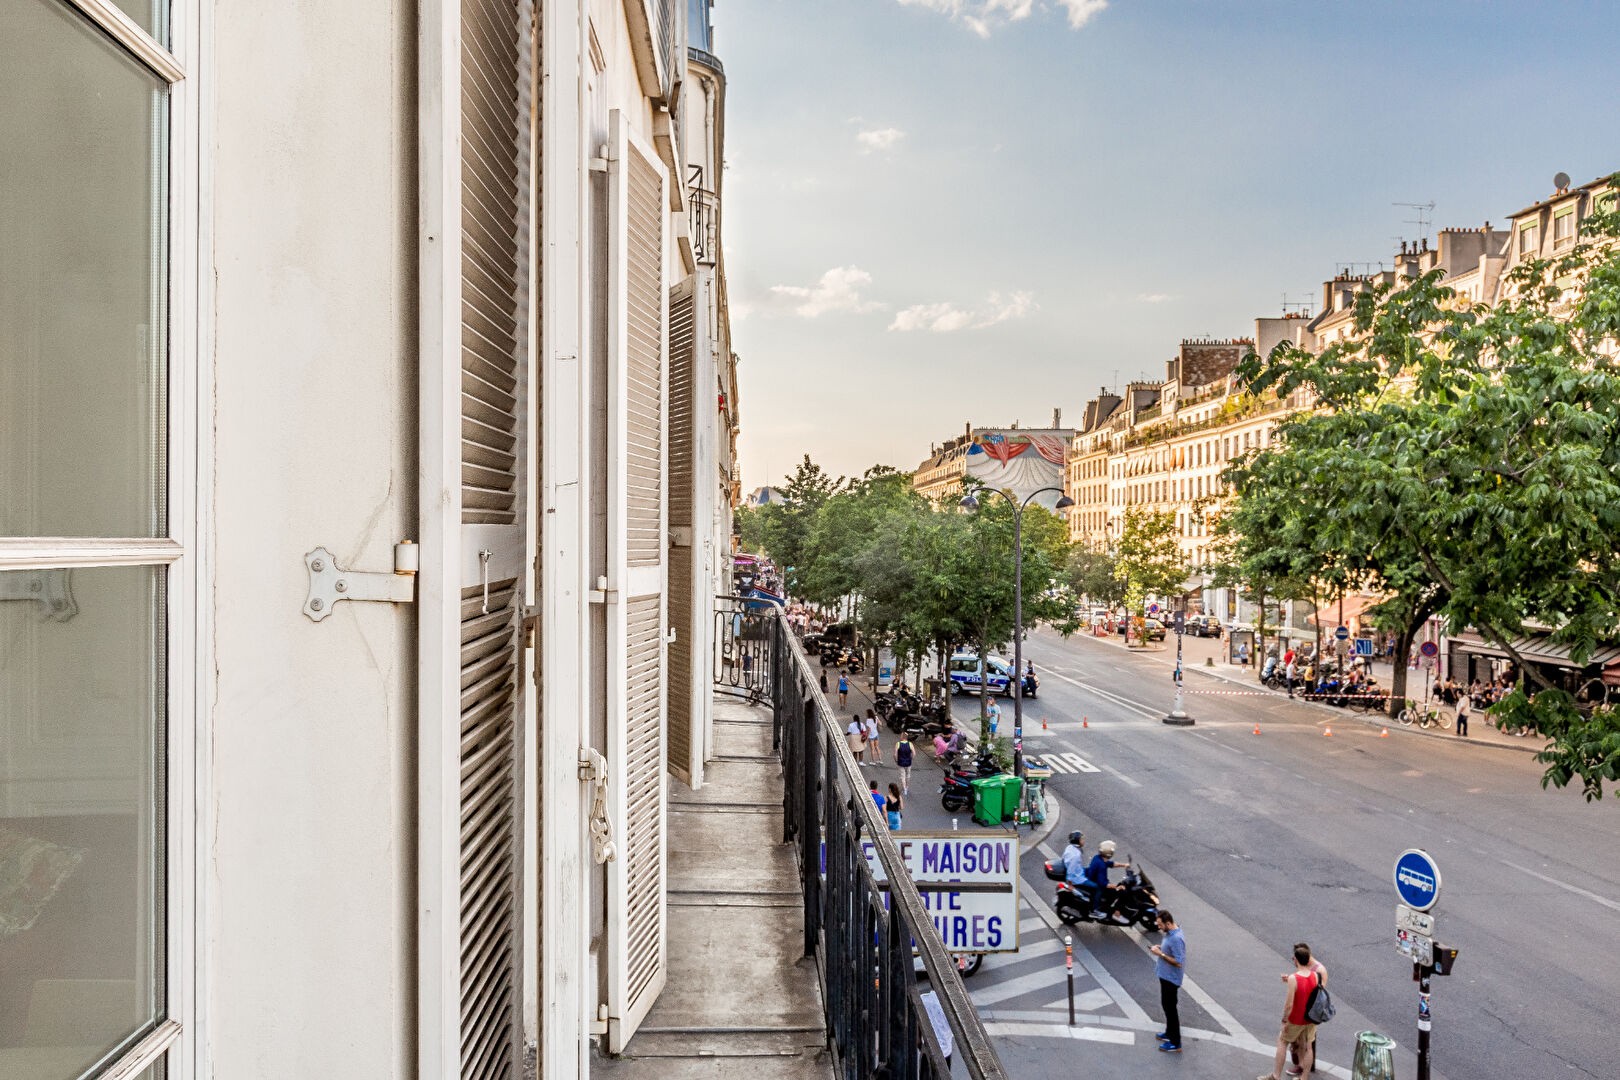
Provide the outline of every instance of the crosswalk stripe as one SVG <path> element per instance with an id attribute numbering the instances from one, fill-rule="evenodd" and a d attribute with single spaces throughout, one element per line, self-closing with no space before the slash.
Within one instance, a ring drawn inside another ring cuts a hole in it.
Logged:
<path id="1" fill-rule="evenodd" d="M 1076 993 L 1075 1006 L 1078 1011 L 1092 1013 L 1112 1005 L 1112 1000 L 1106 990 L 1098 988 Z M 1068 1000 L 1066 993 L 1061 997 L 1041 1007 L 1051 1010 L 1067 1010 Z"/>
<path id="2" fill-rule="evenodd" d="M 1001 1036 L 1063 1038 L 1106 1042 L 1124 1045 L 1135 1045 L 1135 1035 L 1131 1031 L 1089 1027 L 1069 1027 L 1065 1025 L 1016 1023 L 992 1023 L 984 1025 L 988 1034 Z"/>
<path id="3" fill-rule="evenodd" d="M 1079 772 L 1084 773 L 1097 773 L 1101 771 L 1097 766 L 1093 765 L 1077 754 L 1071 752 L 1060 755 Z"/>
<path id="4" fill-rule="evenodd" d="M 981 1005 L 990 1005 L 1041 990 L 1047 990 L 1062 983 L 1064 976 L 1062 969 L 1055 965 L 1048 965 L 1044 970 L 1040 970 L 993 985 L 974 989 L 969 995 L 975 1003 Z"/>
<path id="5" fill-rule="evenodd" d="M 1047 754 L 1042 759 L 1047 766 L 1055 772 L 1067 774 L 1075 771 L 1072 766 L 1064 762 L 1055 754 Z"/>

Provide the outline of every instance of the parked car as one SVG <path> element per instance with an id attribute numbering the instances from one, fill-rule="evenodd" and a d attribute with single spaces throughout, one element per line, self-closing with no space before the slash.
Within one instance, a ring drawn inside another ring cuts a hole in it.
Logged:
<path id="1" fill-rule="evenodd" d="M 1213 615 L 1204 614 L 1191 616 L 1186 621 L 1186 633 L 1201 637 L 1217 637 L 1221 636 L 1223 629 L 1220 619 Z"/>
<path id="2" fill-rule="evenodd" d="M 1158 619 L 1149 617 L 1144 619 L 1142 633 L 1144 640 L 1151 641 L 1164 641 L 1168 630 L 1165 624 Z"/>
<path id="3" fill-rule="evenodd" d="M 981 692 L 981 686 L 991 693 L 1006 696 L 1011 694 L 1012 669 L 1010 663 L 999 657 L 987 657 L 982 663 L 977 653 L 962 651 L 954 654 L 950 659 L 947 671 L 951 693 L 956 694 Z"/>

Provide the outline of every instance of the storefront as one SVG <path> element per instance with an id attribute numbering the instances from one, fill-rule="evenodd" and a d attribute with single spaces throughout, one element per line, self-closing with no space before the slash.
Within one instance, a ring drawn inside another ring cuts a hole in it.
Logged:
<path id="1" fill-rule="evenodd" d="M 1445 676 L 1458 684 L 1490 683 L 1503 678 L 1513 678 L 1516 673 L 1515 653 L 1552 684 L 1584 699 L 1603 693 L 1603 686 L 1620 686 L 1620 645 L 1600 645 L 1583 665 L 1575 662 L 1570 655 L 1570 647 L 1553 641 L 1550 633 L 1536 633 L 1511 641 L 1512 653 L 1471 631 L 1450 636 L 1447 645 Z"/>

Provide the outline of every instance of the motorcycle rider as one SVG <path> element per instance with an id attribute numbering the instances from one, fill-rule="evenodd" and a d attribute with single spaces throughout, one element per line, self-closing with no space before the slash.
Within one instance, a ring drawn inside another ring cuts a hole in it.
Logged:
<path id="1" fill-rule="evenodd" d="M 1124 888 L 1123 884 L 1110 884 L 1108 872 L 1109 868 L 1130 869 L 1130 863 L 1117 863 L 1112 859 L 1117 847 L 1112 840 L 1105 840 L 1099 846 L 1096 854 L 1087 866 L 1086 875 L 1090 885 L 1094 888 L 1093 906 L 1098 914 L 1105 914 L 1110 905 L 1108 895 L 1110 891 L 1117 893 Z"/>
<path id="2" fill-rule="evenodd" d="M 1068 845 L 1062 853 L 1062 862 L 1065 868 L 1068 884 L 1077 888 L 1086 883 L 1086 860 L 1083 853 L 1084 835 L 1080 830 L 1074 830 L 1068 836 Z"/>

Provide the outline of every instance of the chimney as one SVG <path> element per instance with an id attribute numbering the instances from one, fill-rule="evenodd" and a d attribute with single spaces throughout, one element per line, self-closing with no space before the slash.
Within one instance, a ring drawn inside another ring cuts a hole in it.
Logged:
<path id="1" fill-rule="evenodd" d="M 1061 427 L 1061 408 L 1054 408 L 1053 414 L 1052 427 L 1056 429 Z"/>

